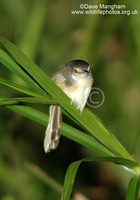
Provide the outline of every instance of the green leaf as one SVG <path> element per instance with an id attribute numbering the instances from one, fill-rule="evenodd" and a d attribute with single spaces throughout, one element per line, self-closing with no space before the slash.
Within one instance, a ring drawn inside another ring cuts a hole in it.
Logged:
<path id="1" fill-rule="evenodd" d="M 14 45 L 3 37 L 0 37 L 0 39 L 3 44 L 7 49 L 19 65 L 23 67 L 24 69 L 38 84 L 39 85 L 53 97 L 62 107 L 66 110 L 80 123 L 98 140 L 104 145 L 117 155 L 117 156 L 126 158 L 132 160 L 134 160 L 126 150 L 114 136 L 108 132 L 108 131 L 94 114 L 89 111 L 85 109 L 84 109 L 82 115 L 80 115 L 80 111 L 78 109 L 77 111 L 75 106 L 70 104 L 71 101 L 67 96 L 45 73 L 26 56 Z"/>
<path id="2" fill-rule="evenodd" d="M 0 96 L 0 98 L 0 105 L 3 106 L 10 105 L 14 105 L 20 103 L 16 100 L 12 100 L 14 99 L 8 100 L 6 98 L 6 100 L 2 98 L 2 100 Z"/>
<path id="3" fill-rule="evenodd" d="M 107 148 L 103 145 L 97 140 L 92 136 L 86 134 L 64 123 L 62 123 L 62 135 L 63 135 L 76 142 L 87 147 L 88 148 L 104 156 L 114 156 L 114 154 Z M 48 115 L 45 114 L 31 107 L 23 105 L 4 105 L 8 108 L 20 114 L 46 126 L 47 126 L 48 119 L 49 119 Z M 8 100 L 8 98 L 0 96 L 1 100 Z M 45 130 L 44 131 L 45 133 Z"/>
<path id="4" fill-rule="evenodd" d="M 1 77 L 0 78 L 0 83 L 1 83 L 18 91 L 26 94 L 31 96 L 38 97 L 43 97 L 45 96 L 37 93 L 38 92 L 32 91 L 31 90 L 19 85 L 12 82 Z"/>
<path id="5" fill-rule="evenodd" d="M 8 98 L 4 99 L 5 98 L 0 99 L 0 105 L 4 105 L 19 104 L 20 102 L 25 103 L 31 103 L 42 104 L 46 104 L 57 105 L 56 101 L 50 98 L 42 98 L 26 97 L 23 97 L 19 98 L 10 98 L 6 99 Z"/>
<path id="6" fill-rule="evenodd" d="M 138 176 L 134 176 L 130 181 L 128 187 L 126 200 L 138 200 L 139 189 L 140 185 L 140 177 Z"/>
<path id="7" fill-rule="evenodd" d="M 82 160 L 78 161 L 71 163 L 67 170 L 67 172 L 65 176 L 65 182 L 64 180 L 63 190 L 61 198 L 61 200 L 69 200 L 71 194 L 75 179 L 76 174 L 79 167 L 82 162 Z"/>
<path id="8" fill-rule="evenodd" d="M 63 190 L 61 198 L 61 200 L 69 200 L 70 196 L 70 194 L 71 194 L 75 179 L 76 174 L 79 167 L 82 162 L 97 161 L 95 162 L 103 161 L 108 162 L 112 162 L 116 164 L 123 165 L 125 166 L 125 169 L 127 167 L 131 169 L 132 167 L 132 169 L 136 167 L 137 165 L 139 168 L 139 164 L 135 162 L 125 159 L 113 157 L 112 158 L 110 157 L 89 157 L 91 158 L 87 158 L 71 163 L 67 170 L 65 177 L 64 183 Z"/>
<path id="9" fill-rule="evenodd" d="M 11 71 L 17 75 L 27 83 L 34 89 L 39 92 L 39 93 L 44 94 L 44 92 L 42 90 L 32 78 L 28 73 L 24 71 L 24 69 L 17 64 L 10 56 L 0 49 L 0 62 L 5 66 Z"/>

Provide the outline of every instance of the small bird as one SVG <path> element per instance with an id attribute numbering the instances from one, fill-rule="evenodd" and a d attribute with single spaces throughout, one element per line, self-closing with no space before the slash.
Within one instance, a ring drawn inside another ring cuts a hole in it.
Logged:
<path id="1" fill-rule="evenodd" d="M 93 77 L 90 65 L 85 61 L 83 60 L 74 60 L 69 62 L 68 62 L 66 66 L 65 66 L 53 75 L 51 78 L 55 83 L 58 86 L 62 89 L 64 93 L 66 93 L 69 98 L 77 105 L 77 109 L 80 109 L 81 114 L 83 110 L 87 101 L 88 97 L 90 93 L 93 82 Z M 61 131 L 62 115 L 62 110 L 61 106 L 51 105 L 50 107 L 49 118 L 49 122 L 45 133 L 44 144 L 44 149 L 46 153 L 53 149 L 57 148 L 59 141 Z"/>

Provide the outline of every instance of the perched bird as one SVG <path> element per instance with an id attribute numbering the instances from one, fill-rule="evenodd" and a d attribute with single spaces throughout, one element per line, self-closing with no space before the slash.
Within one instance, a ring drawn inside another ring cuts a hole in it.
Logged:
<path id="1" fill-rule="evenodd" d="M 77 109 L 80 109 L 81 114 L 83 110 L 87 101 L 93 82 L 93 77 L 90 65 L 85 61 L 83 60 L 74 60 L 72 61 L 71 61 L 64 67 L 58 71 L 51 77 L 55 84 L 61 88 L 71 99 L 77 106 Z M 44 145 L 44 149 L 46 153 L 53 149 L 57 148 L 59 141 L 61 131 L 62 115 L 62 110 L 61 106 L 51 105 L 50 108 L 49 118 L 49 122 L 45 133 Z"/>

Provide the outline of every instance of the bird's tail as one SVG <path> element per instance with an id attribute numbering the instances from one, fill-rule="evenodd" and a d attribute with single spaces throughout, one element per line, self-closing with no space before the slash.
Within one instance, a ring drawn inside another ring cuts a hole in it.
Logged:
<path id="1" fill-rule="evenodd" d="M 46 153 L 50 151 L 52 149 L 53 149 L 57 148 L 59 141 L 61 129 L 62 117 L 62 108 L 60 106 L 52 105 L 50 107 L 50 111 L 49 122 L 45 133 L 44 144 L 44 149 Z"/>

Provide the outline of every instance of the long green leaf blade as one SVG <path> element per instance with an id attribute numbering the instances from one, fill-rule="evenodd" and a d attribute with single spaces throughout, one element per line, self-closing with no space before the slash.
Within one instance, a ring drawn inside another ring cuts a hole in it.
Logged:
<path id="1" fill-rule="evenodd" d="M 5 66 L 11 71 L 17 75 L 27 83 L 34 89 L 40 93 L 43 94 L 43 91 L 42 90 L 30 76 L 15 62 L 10 56 L 0 49 L 0 62 Z"/>
<path id="2" fill-rule="evenodd" d="M 103 145 L 97 140 L 93 137 L 82 132 L 64 123 L 62 123 L 62 135 L 63 135 L 76 142 L 87 147 L 88 148 L 104 156 L 115 156 L 110 150 Z M 49 119 L 48 115 L 45 114 L 31 107 L 23 105 L 7 105 L 5 104 L 6 107 L 20 114 L 46 126 L 47 126 L 48 119 Z M 0 96 L 1 100 L 8 100 L 8 98 Z"/>
<path id="3" fill-rule="evenodd" d="M 56 101 L 50 98 L 39 98 L 29 97 L 13 98 L 4 99 L 3 97 L 2 100 L 0 95 L 0 105 L 4 105 L 3 106 L 5 105 L 18 104 L 22 102 L 23 103 L 28 103 L 32 104 L 30 103 L 41 104 L 46 104 L 57 105 Z"/>
<path id="4" fill-rule="evenodd" d="M 132 169 L 136 167 L 136 166 L 140 167 L 138 163 L 125 159 L 113 157 L 112 158 L 110 157 L 89 157 L 91 158 L 87 158 L 71 163 L 67 170 L 65 177 L 64 183 L 63 190 L 61 198 L 61 200 L 69 200 L 70 196 L 70 194 L 71 194 L 75 179 L 76 174 L 79 167 L 82 162 L 87 162 L 91 161 L 98 162 L 104 161 L 107 162 L 111 162 L 122 165 L 125 165 L 125 167 L 129 167 L 131 169 L 132 167 Z M 128 200 L 130 200 L 129 198 Z M 131 200 L 133 200 L 132 198 Z"/>
<path id="5" fill-rule="evenodd" d="M 139 177 L 136 176 L 132 178 L 129 183 L 128 188 L 126 200 L 138 200 L 139 189 L 140 185 L 140 177 L 138 176 Z"/>
<path id="6" fill-rule="evenodd" d="M 18 91 L 31 96 L 38 97 L 43 97 L 45 96 L 37 93 L 38 92 L 32 91 L 24 87 L 14 83 L 1 77 L 0 78 L 0 83 L 12 88 Z"/>
<path id="7" fill-rule="evenodd" d="M 71 194 L 75 179 L 76 174 L 79 167 L 82 161 L 81 159 L 80 161 L 78 161 L 71 163 L 72 164 L 68 167 L 67 172 L 65 178 L 64 184 L 63 186 L 63 190 L 61 198 L 61 200 L 69 200 Z"/>

